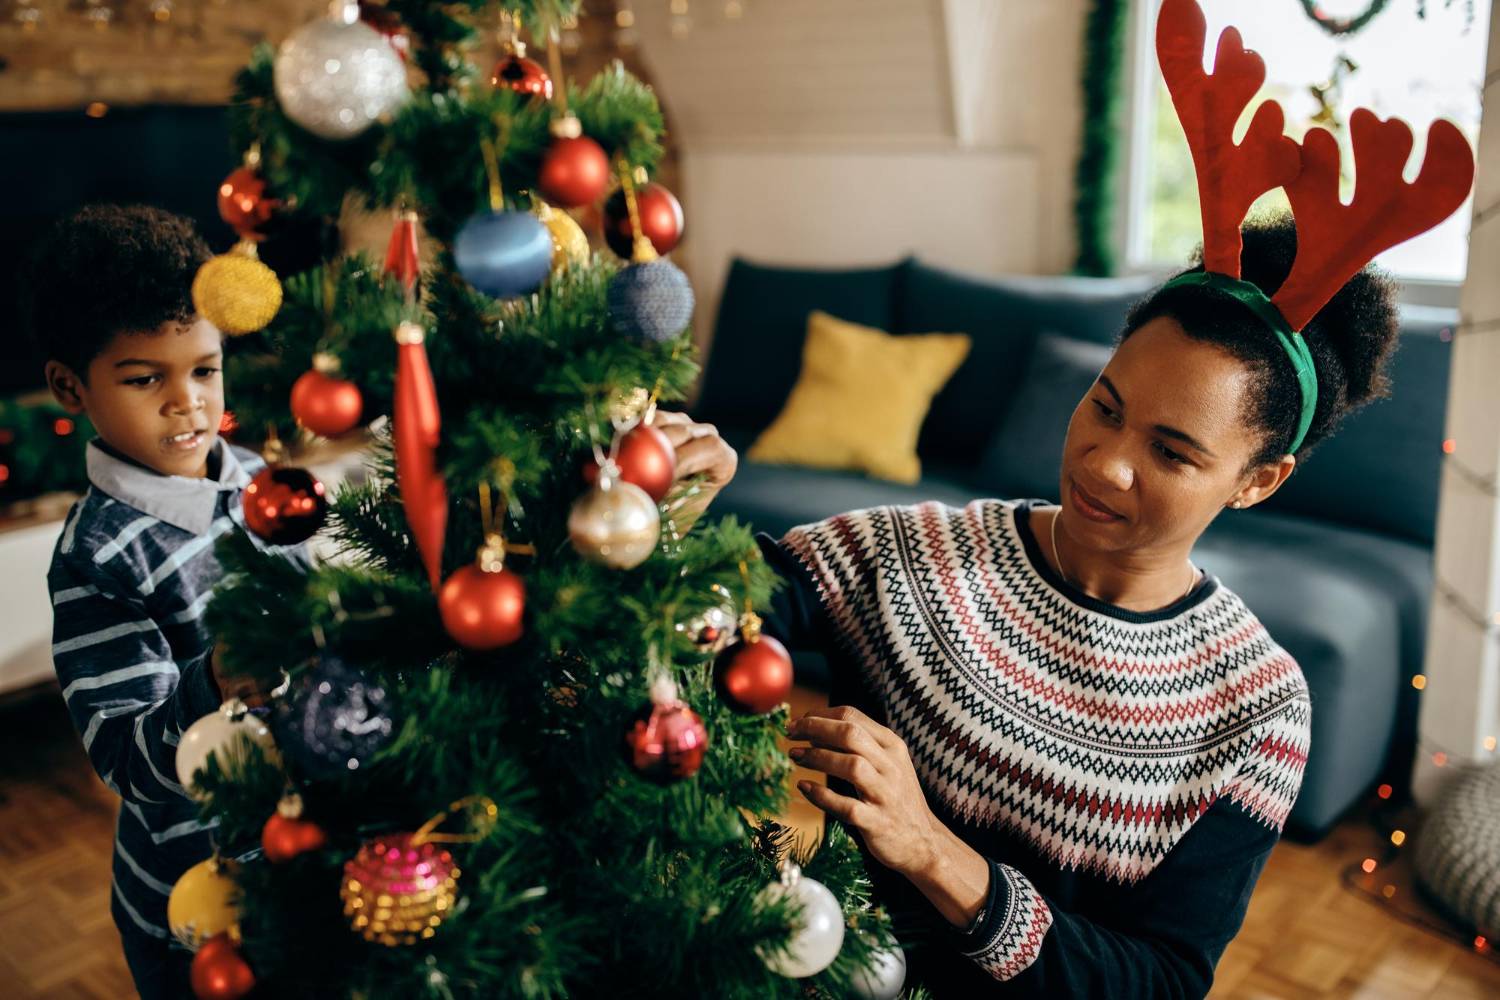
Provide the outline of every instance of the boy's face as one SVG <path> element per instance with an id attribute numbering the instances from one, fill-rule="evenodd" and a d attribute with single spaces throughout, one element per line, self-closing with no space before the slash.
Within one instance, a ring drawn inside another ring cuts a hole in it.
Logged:
<path id="1" fill-rule="evenodd" d="M 47 381 L 59 403 L 73 413 L 85 412 L 102 439 L 121 455 L 162 474 L 201 478 L 207 475 L 207 458 L 217 436 L 224 407 L 221 334 L 211 323 L 201 319 L 186 323 L 171 321 L 150 332 L 117 334 L 89 365 L 85 380 L 58 361 L 47 362 Z"/>

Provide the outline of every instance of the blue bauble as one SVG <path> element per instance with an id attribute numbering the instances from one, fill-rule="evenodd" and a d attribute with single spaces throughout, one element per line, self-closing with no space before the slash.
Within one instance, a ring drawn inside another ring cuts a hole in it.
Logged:
<path id="1" fill-rule="evenodd" d="M 453 244 L 454 257 L 459 271 L 473 287 L 495 298 L 506 298 L 528 294 L 538 289 L 549 276 L 553 243 L 547 227 L 531 213 L 505 211 L 488 213 L 472 217 L 461 227 Z"/>
<path id="2" fill-rule="evenodd" d="M 274 702 L 272 725 L 278 749 L 310 778 L 328 781 L 358 769 L 391 740 L 395 731 L 390 701 L 383 685 L 333 655 L 323 655 L 319 662 L 296 679 L 285 697 Z"/>
<path id="3" fill-rule="evenodd" d="M 617 274 L 609 285 L 607 299 L 609 313 L 615 327 L 623 334 L 641 340 L 666 341 L 681 333 L 690 323 L 695 302 L 691 285 L 683 272 L 664 258 L 653 261 L 629 265 Z"/>

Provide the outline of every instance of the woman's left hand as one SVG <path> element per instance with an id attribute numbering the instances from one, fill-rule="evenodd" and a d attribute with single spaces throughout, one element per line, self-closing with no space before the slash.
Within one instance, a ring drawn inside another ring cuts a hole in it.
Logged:
<path id="1" fill-rule="evenodd" d="M 788 737 L 812 742 L 811 748 L 794 747 L 789 754 L 800 765 L 843 779 L 855 787 L 858 798 L 844 796 L 819 783 L 800 781 L 799 789 L 815 806 L 859 830 L 870 853 L 885 866 L 904 875 L 921 871 L 933 864 L 939 850 L 934 821 L 905 744 L 896 734 L 849 705 L 813 710 L 788 725 Z"/>

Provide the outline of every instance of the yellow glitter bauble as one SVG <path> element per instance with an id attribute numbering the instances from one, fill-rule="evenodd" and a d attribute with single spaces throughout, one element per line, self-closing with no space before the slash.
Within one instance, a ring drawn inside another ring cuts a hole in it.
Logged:
<path id="1" fill-rule="evenodd" d="M 227 932 L 238 923 L 240 890 L 229 876 L 226 863 L 216 858 L 211 858 L 193 866 L 184 872 L 173 887 L 167 903 L 168 924 L 174 936 L 186 947 L 195 950 L 211 936 Z"/>
<path id="2" fill-rule="evenodd" d="M 419 842 L 416 834 L 395 834 L 366 843 L 345 865 L 341 891 L 345 916 L 350 919 L 351 927 L 368 941 L 390 946 L 409 945 L 432 936 L 451 910 L 455 899 L 459 871 L 449 851 L 432 842 Z"/>
<path id="3" fill-rule="evenodd" d="M 276 274 L 257 258 L 253 242 L 242 241 L 229 252 L 212 258 L 201 266 L 192 284 L 191 294 L 197 312 L 227 335 L 242 335 L 262 329 L 274 318 L 282 302 L 282 289 Z"/>
<path id="4" fill-rule="evenodd" d="M 548 229 L 553 247 L 550 266 L 554 274 L 564 269 L 571 264 L 580 265 L 588 262 L 590 255 L 588 239 L 579 224 L 566 212 L 543 202 L 538 202 L 535 213 Z"/>

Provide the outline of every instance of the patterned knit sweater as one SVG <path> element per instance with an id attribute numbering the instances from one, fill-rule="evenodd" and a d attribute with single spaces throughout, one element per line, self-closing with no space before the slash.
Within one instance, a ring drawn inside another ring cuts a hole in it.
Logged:
<path id="1" fill-rule="evenodd" d="M 904 739 L 934 814 L 990 861 L 990 896 L 972 928 L 953 929 L 907 880 L 865 855 L 878 898 L 891 912 L 910 963 L 909 985 L 922 981 L 939 997 L 1203 997 L 1211 986 L 1215 964 L 1242 922 L 1249 897 L 1298 793 L 1309 743 L 1310 702 L 1302 671 L 1241 601 L 1210 573 L 1183 599 L 1155 612 L 1131 612 L 1095 599 L 1064 582 L 1047 564 L 1028 523 L 1040 501 L 978 500 L 961 509 L 934 503 L 851 512 L 791 530 L 780 542 L 760 536 L 763 552 L 789 582 L 773 603 L 767 626 L 791 646 L 824 651 L 833 667 L 832 703 L 856 705 Z"/>

